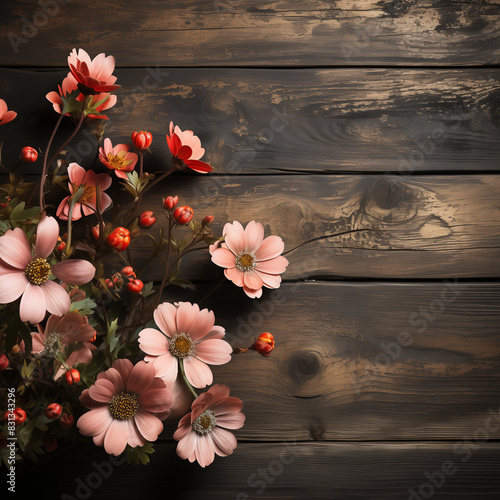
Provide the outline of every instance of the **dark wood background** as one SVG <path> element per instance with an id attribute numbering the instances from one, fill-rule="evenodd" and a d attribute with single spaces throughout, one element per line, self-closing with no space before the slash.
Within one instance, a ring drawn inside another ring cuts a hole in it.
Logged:
<path id="1" fill-rule="evenodd" d="M 454 1 L 429 0 L 303 1 L 202 0 L 127 2 L 123 0 L 46 2 L 49 15 L 34 1 L 22 0 L 1 5 L 0 94 L 20 116 L 0 131 L 5 162 L 14 161 L 25 144 L 43 149 L 57 117 L 44 97 L 67 73 L 66 59 L 73 46 L 117 57 L 118 103 L 111 111 L 107 133 L 115 142 L 128 141 L 132 130 L 149 129 L 155 137 L 146 170 L 157 171 L 168 165 L 169 155 L 164 137 L 170 120 L 199 134 L 215 169 L 209 176 L 179 175 L 158 186 L 143 205 L 160 212 L 162 195 L 177 194 L 199 214 L 215 214 L 214 231 L 219 233 L 226 221 L 263 221 L 268 232 L 283 236 L 290 264 L 279 293 L 267 291 L 259 302 L 249 300 L 229 282 L 206 301 L 234 345 L 247 345 L 260 331 L 273 331 L 279 345 L 270 359 L 245 354 L 214 370 L 216 381 L 230 384 L 232 393 L 244 400 L 247 423 L 237 434 L 239 445 L 232 457 L 217 460 L 206 470 L 178 459 L 167 428 L 148 467 L 116 466 L 109 478 L 95 479 L 93 464 L 108 458 L 88 440 L 19 476 L 20 498 L 86 498 L 87 491 L 95 498 L 256 499 L 395 499 L 419 498 L 483 500 L 500 498 L 499 454 L 500 360 L 500 164 L 500 4 L 498 0 Z M 203 294 L 217 274 L 206 256 L 196 255 L 185 268 L 185 276 L 195 280 Z M 74 143 L 70 159 L 84 163 L 94 156 L 85 132 Z M 136 241 L 137 263 L 147 243 L 145 239 Z M 90 490 L 78 490 L 78 480 L 94 485 Z M 157 278 L 159 272 L 150 266 L 150 277 Z"/>

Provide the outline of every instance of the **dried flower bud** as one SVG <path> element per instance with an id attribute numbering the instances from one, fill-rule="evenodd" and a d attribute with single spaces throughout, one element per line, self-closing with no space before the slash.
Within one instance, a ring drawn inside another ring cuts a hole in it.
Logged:
<path id="1" fill-rule="evenodd" d="M 59 418 L 62 412 L 62 407 L 60 404 L 56 403 L 52 403 L 47 406 L 45 410 L 45 415 L 48 417 L 46 418 L 55 419 Z"/>
<path id="2" fill-rule="evenodd" d="M 173 196 L 168 196 L 167 198 L 163 200 L 163 205 L 166 210 L 171 210 L 176 207 L 176 206 L 178 202 L 178 196 L 172 197 Z"/>
<path id="3" fill-rule="evenodd" d="M 184 225 L 189 223 L 193 218 L 194 213 L 193 209 L 188 206 L 183 206 L 176 208 L 173 214 L 173 217 L 176 222 L 180 225 Z"/>

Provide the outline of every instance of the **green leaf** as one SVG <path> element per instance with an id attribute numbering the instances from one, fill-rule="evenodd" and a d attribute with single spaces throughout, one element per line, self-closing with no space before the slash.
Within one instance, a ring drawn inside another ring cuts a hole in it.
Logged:
<path id="1" fill-rule="evenodd" d="M 149 455 L 155 452 L 154 448 L 152 444 L 148 442 L 144 446 L 132 448 L 127 445 L 126 452 L 126 458 L 128 463 L 138 465 L 141 463 L 146 465 L 150 462 Z"/>

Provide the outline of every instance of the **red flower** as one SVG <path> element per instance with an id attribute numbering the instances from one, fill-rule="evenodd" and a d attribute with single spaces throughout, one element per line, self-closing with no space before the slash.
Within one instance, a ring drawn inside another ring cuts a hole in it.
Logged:
<path id="1" fill-rule="evenodd" d="M 123 179 L 127 179 L 127 176 L 125 172 L 129 172 L 133 170 L 137 162 L 138 158 L 137 154 L 129 152 L 130 146 L 123 144 L 119 144 L 113 147 L 110 139 L 106 138 L 104 141 L 104 147 L 99 148 L 99 159 L 105 166 L 114 171 L 117 176 Z"/>
<path id="2" fill-rule="evenodd" d="M 122 251 L 126 249 L 130 242 L 130 231 L 123 227 L 119 227 L 115 229 L 108 235 L 107 239 L 108 245 L 118 251 Z"/>
<path id="3" fill-rule="evenodd" d="M 152 142 L 153 138 L 151 132 L 141 131 L 139 132 L 133 132 L 131 138 L 134 145 L 138 150 L 142 151 L 148 149 Z"/>
<path id="4" fill-rule="evenodd" d="M 37 161 L 38 155 L 37 151 L 33 148 L 28 146 L 22 148 L 20 156 L 21 161 L 25 163 L 33 163 Z"/>
<path id="5" fill-rule="evenodd" d="M 51 403 L 46 407 L 45 411 L 46 417 L 52 419 L 56 419 L 61 415 L 62 411 L 62 407 L 60 404 L 56 403 Z"/>
<path id="6" fill-rule="evenodd" d="M 147 229 L 152 227 L 156 221 L 156 217 L 153 216 L 153 212 L 151 211 L 145 211 L 144 213 L 140 215 L 139 221 L 139 225 L 143 228 Z"/>
<path id="7" fill-rule="evenodd" d="M 166 210 L 171 210 L 176 207 L 176 206 L 178 202 L 178 196 L 172 197 L 173 196 L 169 196 L 163 201 L 163 205 Z"/>
<path id="8" fill-rule="evenodd" d="M 206 163 L 198 160 L 205 154 L 205 149 L 201 147 L 200 139 L 190 130 L 182 131 L 178 126 L 174 126 L 173 122 L 170 122 L 169 133 L 166 137 L 168 146 L 173 156 L 173 162 L 180 168 L 186 166 L 199 173 L 207 173 L 213 170 L 213 167 Z"/>
<path id="9" fill-rule="evenodd" d="M 188 224 L 193 218 L 193 209 L 188 206 L 181 206 L 176 209 L 173 214 L 174 219 L 178 224 L 183 225 Z"/>
<path id="10" fill-rule="evenodd" d="M 3 125 L 8 123 L 16 118 L 17 114 L 17 113 L 11 110 L 9 112 L 6 102 L 2 99 L 0 99 L 0 125 Z"/>
<path id="11" fill-rule="evenodd" d="M 92 61 L 85 50 L 81 49 L 77 52 L 75 48 L 68 57 L 68 63 L 72 74 L 79 84 L 79 90 L 84 94 L 89 95 L 101 92 L 111 92 L 121 87 L 115 84 L 116 77 L 112 75 L 115 67 L 115 60 L 113 56 L 105 56 L 104 52 L 96 56 Z"/>

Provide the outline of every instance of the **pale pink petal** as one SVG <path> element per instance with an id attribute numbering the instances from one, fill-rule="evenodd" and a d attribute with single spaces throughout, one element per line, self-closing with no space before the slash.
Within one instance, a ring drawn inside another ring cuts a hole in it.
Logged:
<path id="1" fill-rule="evenodd" d="M 97 402 L 92 399 L 89 394 L 89 390 L 85 388 L 79 398 L 80 403 L 85 407 L 90 409 L 99 408 L 103 407 L 108 408 L 107 402 L 105 403 Z"/>
<path id="2" fill-rule="evenodd" d="M 277 236 L 271 235 L 264 239 L 262 244 L 259 249 L 255 252 L 255 256 L 257 261 L 261 261 L 268 260 L 272 258 L 276 257 L 282 253 L 284 249 L 284 244 L 282 239 Z"/>
<path id="3" fill-rule="evenodd" d="M 84 184 L 85 179 L 87 171 L 77 163 L 73 162 L 68 167 L 68 175 L 70 183 L 78 186 Z"/>
<path id="4" fill-rule="evenodd" d="M 128 445 L 133 448 L 139 446 L 143 446 L 147 441 L 143 437 L 137 427 L 136 423 L 133 418 L 127 420 L 129 428 L 128 433 Z"/>
<path id="5" fill-rule="evenodd" d="M 196 317 L 199 312 L 199 306 L 196 304 L 192 304 L 187 302 L 183 302 L 178 305 L 176 321 L 177 327 L 177 331 L 180 333 L 187 333 L 190 329 Z"/>
<path id="6" fill-rule="evenodd" d="M 178 333 L 177 330 L 176 320 L 177 308 L 171 303 L 166 302 L 159 305 L 154 312 L 154 319 L 160 330 L 168 336 L 172 338 Z"/>
<path id="7" fill-rule="evenodd" d="M 57 222 L 53 217 L 47 216 L 43 216 L 40 221 L 37 227 L 37 231 L 35 247 L 35 256 L 41 258 L 47 258 L 51 253 L 56 245 L 59 234 L 59 226 Z"/>
<path id="8" fill-rule="evenodd" d="M 71 302 L 68 293 L 64 289 L 64 288 L 53 281 L 49 280 L 39 286 L 45 296 L 46 308 L 51 314 L 62 315 L 68 312 L 71 306 Z"/>
<path id="9" fill-rule="evenodd" d="M 185 357 L 184 360 L 184 367 L 186 376 L 191 385 L 197 388 L 203 388 L 208 385 L 212 384 L 213 379 L 213 375 L 211 370 L 208 365 L 194 357 Z"/>
<path id="10" fill-rule="evenodd" d="M 280 274 L 286 271 L 286 267 L 287 267 L 289 263 L 287 259 L 283 256 L 280 256 L 264 261 L 257 261 L 255 265 L 255 269 L 262 272 L 269 274 Z"/>
<path id="11" fill-rule="evenodd" d="M 141 435 L 148 441 L 156 441 L 156 440 L 163 429 L 163 425 L 161 421 L 155 416 L 145 411 L 139 410 L 134 416 L 133 418 L 136 424 Z"/>
<path id="12" fill-rule="evenodd" d="M 244 230 L 241 224 L 237 221 L 233 221 L 233 224 L 228 223 L 224 225 L 223 233 L 225 237 L 225 242 L 233 254 L 236 255 L 245 250 L 245 235 Z"/>
<path id="13" fill-rule="evenodd" d="M 262 273 L 256 270 L 257 274 L 260 276 L 263 281 L 264 285 L 269 288 L 274 288 L 272 289 L 279 288 L 282 280 L 280 275 L 272 275 L 264 273 Z"/>
<path id="14" fill-rule="evenodd" d="M 112 382 L 106 379 L 102 378 L 97 380 L 89 389 L 89 394 L 91 398 L 95 401 L 103 403 L 108 402 L 115 396 L 118 392 L 116 388 Z"/>
<path id="15" fill-rule="evenodd" d="M 245 421 L 245 417 L 243 413 L 240 412 L 236 413 L 230 413 L 222 415 L 216 416 L 218 426 L 223 427 L 229 429 L 238 429 L 243 426 Z"/>
<path id="16" fill-rule="evenodd" d="M 217 248 L 213 253 L 211 259 L 215 264 L 221 267 L 228 268 L 235 268 L 236 261 L 236 257 L 230 250 L 223 248 Z"/>
<path id="17" fill-rule="evenodd" d="M 130 433 L 129 424 L 127 420 L 113 419 L 113 420 L 108 429 L 104 438 L 104 448 L 107 453 L 117 456 L 123 452 L 129 439 Z"/>
<path id="18" fill-rule="evenodd" d="M 31 333 L 32 339 L 32 354 L 36 354 L 40 353 L 45 350 L 44 340 L 45 340 L 39 332 L 33 332 Z"/>
<path id="19" fill-rule="evenodd" d="M 242 402 L 239 398 L 226 396 L 217 401 L 211 405 L 211 409 L 215 412 L 216 417 L 227 414 L 232 413 L 237 413 L 241 411 L 243 406 Z"/>
<path id="20" fill-rule="evenodd" d="M 129 375 L 126 385 L 126 390 L 131 393 L 139 394 L 147 389 L 153 383 L 155 376 L 155 368 L 151 363 L 147 363 L 143 361 L 139 361 L 133 368 Z"/>
<path id="21" fill-rule="evenodd" d="M 20 305 L 20 319 L 24 322 L 39 323 L 44 319 L 47 309 L 45 295 L 40 286 L 28 284 L 22 297 Z"/>
<path id="22" fill-rule="evenodd" d="M 7 304 L 14 301 L 20 297 L 24 292 L 29 283 L 24 273 L 17 270 L 13 272 L 0 276 L 0 304 Z"/>
<path id="23" fill-rule="evenodd" d="M 254 290 L 244 286 L 243 289 L 247 296 L 251 298 L 260 298 L 262 295 L 262 288 L 258 289 L 259 290 Z"/>
<path id="24" fill-rule="evenodd" d="M 204 340 L 212 339 L 216 338 L 220 339 L 224 337 L 225 335 L 225 330 L 223 327 L 215 325 L 209 333 L 204 338 Z"/>
<path id="25" fill-rule="evenodd" d="M 165 354 L 157 357 L 153 363 L 155 370 L 156 376 L 162 378 L 164 381 L 166 386 L 168 386 L 174 382 L 177 376 L 178 370 L 178 358 L 174 356 L 169 352 Z"/>
<path id="26" fill-rule="evenodd" d="M 215 457 L 215 446 L 209 433 L 203 436 L 199 436 L 197 444 L 195 451 L 197 460 L 201 467 L 205 467 L 211 464 Z"/>
<path id="27" fill-rule="evenodd" d="M 242 287 L 244 284 L 244 273 L 235 267 L 231 269 L 225 269 L 224 273 L 226 277 L 227 278 L 231 281 L 237 286 Z"/>
<path id="28" fill-rule="evenodd" d="M 230 361 L 233 349 L 229 343 L 220 339 L 211 339 L 207 340 L 204 340 L 195 346 L 195 356 L 200 360 L 206 363 L 216 365 L 224 364 Z"/>
<path id="29" fill-rule="evenodd" d="M 142 410 L 154 413 L 160 413 L 168 411 L 174 403 L 173 393 L 164 386 L 161 388 L 151 389 L 141 394 L 138 399 L 141 410 Z"/>
<path id="30" fill-rule="evenodd" d="M 237 446 L 237 441 L 235 437 L 232 433 L 218 427 L 215 427 L 210 434 L 216 446 L 216 451 L 219 456 L 227 456 L 233 453 L 234 450 Z"/>
<path id="31" fill-rule="evenodd" d="M 186 459 L 194 453 L 195 448 L 197 441 L 196 431 L 191 431 L 183 438 L 179 442 L 176 451 L 179 457 L 183 459 Z"/>
<path id="32" fill-rule="evenodd" d="M 116 369 L 120 374 L 122 378 L 124 385 L 124 387 L 132 370 L 133 366 L 132 362 L 130 360 L 126 359 L 119 359 L 115 361 L 114 361 L 112 365 L 112 368 Z"/>
<path id="33" fill-rule="evenodd" d="M 264 228 L 262 224 L 258 222 L 251 220 L 247 225 L 245 229 L 245 241 L 246 251 L 250 253 L 254 253 L 260 246 L 263 242 L 264 236 Z"/>
<path id="34" fill-rule="evenodd" d="M 185 437 L 193 430 L 189 413 L 182 417 L 178 423 L 178 427 L 174 433 L 172 437 L 176 440 L 181 440 Z"/>
<path id="35" fill-rule="evenodd" d="M 215 404 L 214 401 L 216 402 L 222 399 L 229 398 L 230 390 L 228 386 L 224 384 L 214 384 L 208 391 L 200 396 L 197 401 L 205 395 L 211 397 L 210 405 Z"/>
<path id="36" fill-rule="evenodd" d="M 7 230 L 4 235 L 0 239 L 0 259 L 7 264 L 16 268 L 24 270 L 28 264 L 32 259 L 31 247 L 28 241 L 26 234 L 20 228 L 16 228 L 13 230 Z"/>
<path id="37" fill-rule="evenodd" d="M 194 342 L 202 338 L 209 333 L 212 329 L 214 325 L 215 319 L 214 313 L 206 309 L 202 309 L 196 316 L 190 328 L 187 333 L 191 338 Z"/>
<path id="38" fill-rule="evenodd" d="M 251 270 L 244 273 L 244 285 L 248 288 L 255 290 L 261 288 L 263 284 L 263 280 L 261 278 L 255 271 Z"/>
<path id="39" fill-rule="evenodd" d="M 146 328 L 140 332 L 139 337 L 139 346 L 142 351 L 147 354 L 157 356 L 164 354 L 170 350 L 170 345 L 167 337 L 163 334 L 157 330 L 152 328 Z"/>
<path id="40" fill-rule="evenodd" d="M 77 424 L 81 434 L 85 436 L 94 436 L 108 429 L 113 420 L 111 415 L 107 406 L 104 406 L 99 408 L 93 409 L 83 415 L 78 419 Z"/>
<path id="41" fill-rule="evenodd" d="M 95 267 L 88 261 L 80 259 L 68 259 L 53 266 L 52 271 L 55 277 L 65 282 L 80 285 L 87 283 L 95 276 Z"/>
<path id="42" fill-rule="evenodd" d="M 125 387 L 121 373 L 115 368 L 113 363 L 112 367 L 105 371 L 98 374 L 97 380 L 105 379 L 112 383 L 115 389 L 116 394 L 120 393 L 124 391 Z"/>

